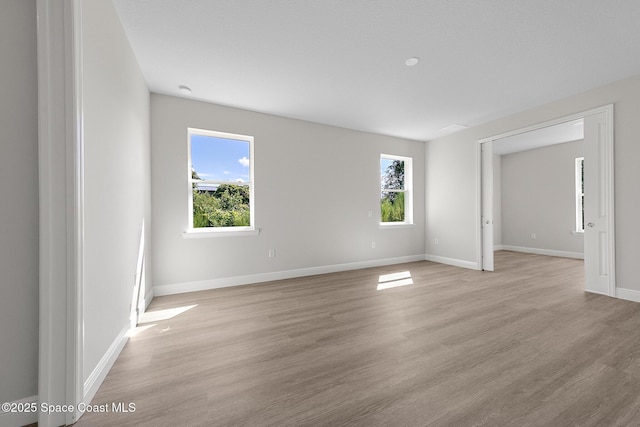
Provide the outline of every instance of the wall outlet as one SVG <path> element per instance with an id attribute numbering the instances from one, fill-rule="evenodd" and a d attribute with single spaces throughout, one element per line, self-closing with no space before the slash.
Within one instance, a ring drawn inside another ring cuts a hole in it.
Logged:
<path id="1" fill-rule="evenodd" d="M 274 249 L 269 249 L 268 253 L 268 257 L 271 258 L 277 257 L 276 256 L 276 250 Z"/>
<path id="2" fill-rule="evenodd" d="M 367 214 L 367 215 L 370 219 L 371 217 L 372 219 L 373 213 L 372 211 L 368 211 Z"/>
<path id="3" fill-rule="evenodd" d="M 439 244 L 439 239 L 437 238 L 434 239 L 434 244 L 437 245 Z"/>
<path id="4" fill-rule="evenodd" d="M 536 239 L 536 235 L 535 233 L 531 233 L 530 237 L 532 238 L 530 239 Z"/>
<path id="5" fill-rule="evenodd" d="M 371 242 L 371 247 L 375 249 L 376 247 L 376 242 L 374 241 Z"/>

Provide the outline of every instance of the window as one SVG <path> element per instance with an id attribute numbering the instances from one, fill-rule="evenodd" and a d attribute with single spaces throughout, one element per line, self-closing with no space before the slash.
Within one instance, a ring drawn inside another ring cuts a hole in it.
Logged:
<path id="1" fill-rule="evenodd" d="M 189 128 L 188 133 L 189 157 L 189 225 L 190 230 L 231 231 L 254 230 L 253 177 L 253 137 Z"/>
<path id="2" fill-rule="evenodd" d="M 381 225 L 402 224 L 413 224 L 412 209 L 412 158 L 382 154 L 380 159 L 381 211 Z"/>
<path id="3" fill-rule="evenodd" d="M 576 211 L 576 232 L 584 232 L 584 157 L 580 157 L 575 159 L 575 177 Z"/>

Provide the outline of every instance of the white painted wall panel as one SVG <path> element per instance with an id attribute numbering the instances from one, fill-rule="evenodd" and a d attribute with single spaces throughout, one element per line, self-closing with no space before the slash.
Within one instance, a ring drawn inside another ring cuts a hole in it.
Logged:
<path id="1" fill-rule="evenodd" d="M 584 156 L 583 140 L 505 155 L 502 157 L 503 245 L 578 253 L 584 253 L 584 239 L 582 235 L 573 235 L 570 231 L 575 231 L 576 216 L 575 195 L 575 158 Z M 531 238 L 532 232 L 537 238 Z"/>
<path id="2" fill-rule="evenodd" d="M 118 335 L 128 323 L 141 230 L 143 218 L 149 228 L 150 220 L 149 93 L 111 1 L 101 0 L 82 3 L 83 53 L 83 105 L 85 148 L 85 221 L 84 354 L 84 380 L 89 377 Z"/>
<path id="3" fill-rule="evenodd" d="M 152 94 L 152 177 L 154 285 L 166 285 L 398 257 L 424 254 L 424 143 L 365 133 L 167 96 Z M 182 234 L 188 225 L 187 198 L 187 127 L 255 136 L 255 210 L 256 226 L 262 230 L 258 236 L 191 239 L 184 239 Z M 408 156 L 414 158 L 414 228 L 379 230 L 379 157 L 381 153 Z M 268 258 L 269 249 L 276 249 L 276 258 Z M 373 211 L 373 218 L 368 218 L 367 211 Z"/>
<path id="4" fill-rule="evenodd" d="M 477 155 L 477 141 L 467 141 L 462 137 L 463 133 L 456 133 L 448 138 L 446 143 L 429 142 L 425 147 L 426 153 L 425 173 L 426 177 L 426 254 L 473 263 L 477 262 L 475 242 L 478 223 L 475 218 L 476 202 L 479 202 L 479 195 L 476 187 Z"/>

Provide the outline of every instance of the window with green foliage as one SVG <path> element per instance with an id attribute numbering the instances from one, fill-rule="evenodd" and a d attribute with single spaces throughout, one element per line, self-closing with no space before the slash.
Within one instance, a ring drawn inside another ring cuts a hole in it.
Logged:
<path id="1" fill-rule="evenodd" d="M 396 224 L 401 223 L 408 224 L 412 224 L 412 158 L 382 154 L 380 159 L 381 193 L 381 224 Z"/>
<path id="2" fill-rule="evenodd" d="M 217 228 L 229 230 L 253 229 L 253 137 L 196 129 L 188 129 L 189 149 L 189 189 L 190 193 L 189 206 L 190 225 L 191 229 Z"/>

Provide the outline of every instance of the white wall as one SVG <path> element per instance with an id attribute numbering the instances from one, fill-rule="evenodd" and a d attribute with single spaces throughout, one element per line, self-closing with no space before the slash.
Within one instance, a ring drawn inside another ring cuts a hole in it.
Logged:
<path id="1" fill-rule="evenodd" d="M 152 94 L 152 179 L 154 286 L 157 291 L 164 286 L 341 264 L 419 255 L 424 255 L 424 143 L 371 134 L 167 96 Z M 255 222 L 261 233 L 256 236 L 183 239 L 183 231 L 188 227 L 187 144 L 187 127 L 255 136 Z M 388 230 L 379 230 L 379 157 L 381 153 L 414 157 L 414 227 Z M 267 258 L 270 248 L 276 249 L 276 258 Z M 373 211 L 373 218 L 368 218 L 367 211 Z"/>
<path id="2" fill-rule="evenodd" d="M 39 265 L 38 226 L 39 211 L 38 204 L 38 150 L 36 4 L 35 0 L 3 0 L 0 4 L 0 227 L 0 403 L 38 395 L 38 269 Z"/>
<path id="3" fill-rule="evenodd" d="M 85 149 L 85 217 L 84 356 L 84 381 L 94 372 L 112 344 L 119 339 L 122 332 L 128 325 L 138 250 L 143 220 L 150 226 L 150 202 L 149 93 L 113 6 L 110 0 L 82 2 L 83 51 L 83 106 Z M 147 241 L 147 255 L 151 244 Z"/>
<path id="4" fill-rule="evenodd" d="M 440 257 L 461 265 L 476 262 L 476 249 L 475 245 L 476 221 L 475 215 L 476 199 L 479 204 L 479 195 L 476 188 L 475 176 L 478 161 L 475 150 L 475 140 L 470 144 L 459 138 L 462 133 L 456 133 L 444 142 L 430 142 L 425 145 L 426 207 L 426 254 L 432 257 Z"/>
<path id="5" fill-rule="evenodd" d="M 584 155 L 584 142 L 580 140 L 506 155 L 502 156 L 502 193 L 503 209 L 502 213 L 503 245 L 525 248 L 541 249 L 579 254 L 584 253 L 584 239 L 582 235 L 574 235 L 576 223 L 575 186 L 575 159 Z M 532 233 L 536 235 L 535 239 L 530 238 Z"/>
<path id="6" fill-rule="evenodd" d="M 427 190 L 427 253 L 477 263 L 480 255 L 476 250 L 476 228 L 479 224 L 476 217 L 477 184 L 477 141 L 481 139 L 615 102 L 615 157 L 616 273 L 617 287 L 640 290 L 640 283 L 637 279 L 638 242 L 640 238 L 640 224 L 637 220 L 637 213 L 640 209 L 640 201 L 637 184 L 640 180 L 640 169 L 635 164 L 640 156 L 640 128 L 637 124 L 640 107 L 640 76 L 636 76 L 504 118 L 464 130 L 449 136 L 427 142 L 426 149 Z M 431 236 L 446 236 L 440 240 L 440 245 L 434 245 Z"/>

